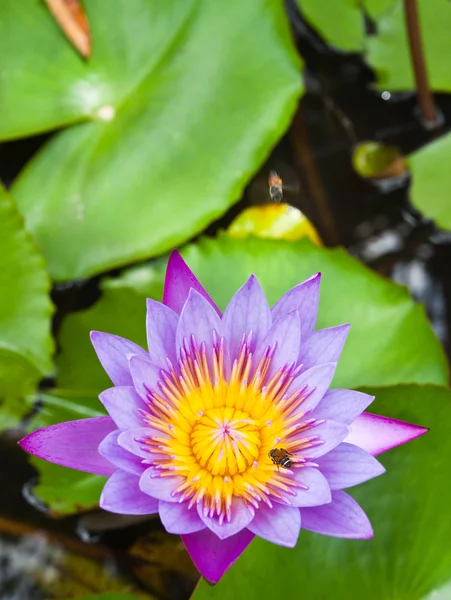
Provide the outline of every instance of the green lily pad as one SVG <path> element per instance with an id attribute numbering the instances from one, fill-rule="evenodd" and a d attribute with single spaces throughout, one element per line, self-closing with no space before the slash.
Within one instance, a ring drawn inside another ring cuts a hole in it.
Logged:
<path id="1" fill-rule="evenodd" d="M 34 499 L 43 510 L 53 517 L 60 517 L 88 510 L 97 506 L 99 502 L 100 494 L 107 478 L 70 469 L 33 457 L 29 460 L 39 473 L 39 480 L 30 491 Z M 38 395 L 43 407 L 31 422 L 30 427 L 34 430 L 61 422 L 104 415 L 105 411 L 99 401 L 92 397 L 86 398 L 81 397 L 70 390 L 55 390 L 51 393 Z"/>
<path id="2" fill-rule="evenodd" d="M 449 517 L 449 479 L 447 475 L 451 458 L 451 438 L 449 434 L 449 423 L 451 419 L 451 391 L 434 386 L 402 386 L 369 391 L 377 396 L 370 411 L 421 424 L 430 428 L 430 432 L 421 438 L 379 457 L 387 470 L 385 474 L 354 489 L 351 493 L 366 511 L 374 527 L 374 539 L 367 541 L 333 539 L 302 530 L 296 549 L 281 548 L 257 538 L 215 587 L 202 581 L 193 595 L 193 600 L 222 600 L 245 597 L 250 600 L 261 600 L 293 597 L 293 593 L 315 599 L 338 598 L 378 600 L 392 598 L 398 600 L 428 600 L 448 598 L 451 579 L 451 521 Z"/>
<path id="3" fill-rule="evenodd" d="M 412 69 L 405 24 L 402 0 L 398 0 L 377 20 L 377 34 L 368 38 L 367 43 L 367 60 L 371 67 L 376 71 L 378 88 L 394 91 L 406 91 L 415 89 L 414 75 Z M 449 34 L 451 26 L 451 3 L 440 0 L 419 0 L 418 5 L 424 54 L 428 72 L 430 85 L 435 91 L 449 92 L 451 88 L 451 75 L 448 63 L 444 58 L 451 53 L 451 38 Z"/>
<path id="4" fill-rule="evenodd" d="M 27 224 L 47 259 L 52 277 L 57 280 L 86 277 L 112 268 L 161 253 L 195 235 L 239 199 L 244 186 L 288 126 L 302 89 L 300 63 L 293 44 L 282 3 L 278 0 L 233 0 L 219 5 L 208 0 L 165 1 L 151 0 L 111 0 L 106 11 L 103 0 L 93 0 L 85 4 L 93 40 L 92 58 L 86 63 L 69 44 L 42 2 L 6 0 L 0 6 L 0 53 L 3 57 L 0 69 L 0 114 L 9 116 L 0 122 L 0 138 L 7 139 L 74 124 L 54 136 L 30 162 L 12 187 Z"/>
<path id="5" fill-rule="evenodd" d="M 451 150 L 451 134 L 448 134 L 429 144 L 409 156 L 408 162 L 412 175 L 412 181 L 410 196 L 412 203 L 426 216 L 434 220 L 439 225 L 445 229 L 451 229 L 451 209 L 449 199 L 449 192 L 451 184 L 451 175 L 449 167 L 449 158 Z"/>
<path id="6" fill-rule="evenodd" d="M 50 331 L 52 305 L 49 297 L 50 281 L 46 271 L 44 260 L 24 227 L 23 221 L 12 199 L 0 185 L 0 254 L 2 258 L 0 272 L 0 288 L 3 292 L 0 296 L 0 430 L 17 424 L 25 413 L 29 411 L 31 404 L 24 399 L 33 392 L 40 378 L 53 370 L 51 358 L 53 347 Z"/>
<path id="7" fill-rule="evenodd" d="M 80 472 L 47 462 L 33 456 L 30 461 L 39 473 L 39 479 L 37 483 L 30 491 L 34 498 L 46 513 L 55 518 L 86 511 L 98 506 L 101 492 L 107 480 L 107 477 Z"/>
<path id="8" fill-rule="evenodd" d="M 334 0 L 328 2 L 324 0 L 320 1 L 316 0 L 297 0 L 297 4 L 306 20 L 330 45 L 338 48 L 344 51 L 353 52 L 363 51 L 365 38 L 364 17 L 360 0 Z"/>
<path id="9" fill-rule="evenodd" d="M 216 239 L 205 239 L 184 248 L 182 254 L 221 309 L 252 272 L 258 276 L 271 304 L 289 289 L 317 271 L 323 272 L 318 327 L 327 327 L 349 322 L 352 326 L 334 381 L 334 385 L 354 388 L 364 385 L 390 385 L 405 382 L 446 384 L 448 379 L 447 363 L 442 349 L 427 321 L 423 308 L 414 303 L 405 289 L 378 276 L 342 250 L 331 250 L 317 247 L 308 240 L 293 242 L 252 238 L 236 239 L 223 235 Z M 145 265 L 130 270 L 118 279 L 104 281 L 102 299 L 91 309 L 73 314 L 66 319 L 61 328 L 58 385 L 62 388 L 75 390 L 81 395 L 96 395 L 111 384 L 99 364 L 89 341 L 89 331 L 95 329 L 121 335 L 145 346 L 145 296 L 161 299 L 165 265 L 160 261 L 157 266 Z"/>
<path id="10" fill-rule="evenodd" d="M 371 18 L 376 19 L 380 17 L 390 10 L 393 6 L 398 0 L 363 0 L 363 4 L 366 12 Z"/>

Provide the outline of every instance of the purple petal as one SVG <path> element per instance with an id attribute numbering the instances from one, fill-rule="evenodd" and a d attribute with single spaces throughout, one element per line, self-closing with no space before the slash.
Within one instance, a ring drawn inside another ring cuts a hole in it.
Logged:
<path id="1" fill-rule="evenodd" d="M 254 536 L 247 528 L 239 533 L 222 541 L 213 533 L 210 530 L 206 529 L 199 532 L 182 536 L 182 540 L 196 567 L 203 577 L 213 583 L 217 583 L 230 566 L 234 563 L 250 543 Z"/>
<path id="2" fill-rule="evenodd" d="M 342 325 L 336 327 L 320 330 L 314 333 L 308 338 L 306 342 L 301 345 L 298 362 L 303 365 L 306 370 L 316 365 L 326 363 L 337 363 L 342 351 L 344 343 L 349 331 L 350 325 Z"/>
<path id="3" fill-rule="evenodd" d="M 327 391 L 322 400 L 311 415 L 318 419 L 332 419 L 350 425 L 367 407 L 374 400 L 374 396 L 355 391 L 344 389 L 333 389 Z"/>
<path id="4" fill-rule="evenodd" d="M 311 467 L 303 467 L 292 470 L 294 471 L 293 479 L 309 489 L 296 488 L 296 497 L 289 496 L 289 500 L 292 506 L 297 507 L 308 507 L 326 504 L 331 501 L 331 490 L 328 482 L 326 478 L 317 468 Z"/>
<path id="5" fill-rule="evenodd" d="M 105 510 L 119 514 L 137 515 L 152 514 L 158 512 L 158 501 L 144 493 L 139 488 L 139 477 L 129 473 L 119 470 L 112 475 L 104 486 L 100 499 L 100 507 Z"/>
<path id="6" fill-rule="evenodd" d="M 301 337 L 301 326 L 299 316 L 296 311 L 284 316 L 276 321 L 261 342 L 255 352 L 254 364 L 257 365 L 260 359 L 267 348 L 276 344 L 276 347 L 267 376 L 267 382 L 277 372 L 279 368 L 292 363 L 296 363 L 298 357 Z"/>
<path id="7" fill-rule="evenodd" d="M 145 459 L 151 459 L 152 455 L 150 446 L 146 445 L 145 440 L 149 440 L 155 437 L 159 437 L 168 438 L 167 434 L 151 427 L 140 427 L 142 428 L 132 429 L 121 432 L 117 439 L 119 446 L 131 453 Z"/>
<path id="8" fill-rule="evenodd" d="M 105 476 L 110 476 L 116 471 L 115 467 L 99 454 L 98 447 L 101 442 L 109 433 L 117 428 L 114 422 L 109 416 L 104 416 L 60 423 L 35 431 L 18 442 L 24 450 L 49 462 L 82 471 Z"/>
<path id="9" fill-rule="evenodd" d="M 265 295 L 255 275 L 251 275 L 247 281 L 234 295 L 230 301 L 224 313 L 223 320 L 223 334 L 228 342 L 230 354 L 232 361 L 237 357 L 243 335 L 252 331 L 251 351 L 253 351 L 261 341 L 271 326 L 271 312 Z"/>
<path id="10" fill-rule="evenodd" d="M 127 355 L 134 354 L 148 356 L 144 349 L 132 342 L 119 336 L 96 331 L 90 332 L 90 338 L 101 364 L 113 383 L 120 386 L 127 386 L 134 385 L 129 370 Z"/>
<path id="11" fill-rule="evenodd" d="M 203 506 L 198 503 L 198 512 L 199 516 L 208 528 L 222 540 L 231 537 L 247 527 L 253 518 L 253 514 L 247 509 L 243 501 L 239 497 L 234 497 L 232 501 L 231 514 L 231 521 L 228 523 L 226 517 L 220 526 L 217 515 L 213 517 L 205 516 Z"/>
<path id="12" fill-rule="evenodd" d="M 326 364 L 317 365 L 301 373 L 298 377 L 293 380 L 286 393 L 287 398 L 297 390 L 299 390 L 307 386 L 304 393 L 305 399 L 294 412 L 294 414 L 313 410 L 323 398 L 327 391 L 335 373 L 336 363 L 324 363 Z M 315 415 L 316 418 L 316 410 Z"/>
<path id="13" fill-rule="evenodd" d="M 194 506 L 190 509 L 188 509 L 188 502 L 173 502 L 159 501 L 159 512 L 161 520 L 167 532 L 178 535 L 183 534 L 189 534 L 203 530 L 206 526 L 200 518 L 197 511 L 196 506 Z"/>
<path id="14" fill-rule="evenodd" d="M 167 502 L 178 502 L 177 495 L 172 493 L 186 480 L 180 476 L 176 476 L 164 477 L 160 476 L 160 472 L 151 467 L 142 474 L 139 485 L 141 490 L 145 493 L 159 500 L 163 500 Z"/>
<path id="15" fill-rule="evenodd" d="M 248 529 L 254 534 L 275 544 L 292 548 L 296 545 L 299 536 L 301 524 L 301 514 L 298 508 L 285 506 L 281 504 L 275 503 L 272 509 L 262 503 L 258 509 L 252 522 L 248 525 Z"/>
<path id="16" fill-rule="evenodd" d="M 99 395 L 99 399 L 115 422 L 118 428 L 122 429 L 142 427 L 144 424 L 144 419 L 139 410 L 144 410 L 146 405 L 136 392 L 134 387 L 122 386 L 117 386 L 106 390 Z"/>
<path id="17" fill-rule="evenodd" d="M 363 413 L 351 424 L 349 436 L 344 440 L 349 443 L 353 444 L 362 448 L 374 456 L 413 440 L 418 437 L 425 434 L 429 429 L 405 422 L 369 413 Z"/>
<path id="18" fill-rule="evenodd" d="M 349 433 L 349 427 L 336 421 L 328 420 L 327 421 L 318 425 L 303 433 L 299 434 L 299 437 L 308 437 L 317 436 L 323 443 L 308 449 L 302 451 L 303 455 L 308 458 L 316 458 L 324 455 L 334 448 L 346 438 Z"/>
<path id="19" fill-rule="evenodd" d="M 147 358 L 136 355 L 129 357 L 129 368 L 131 375 L 133 384 L 136 391 L 142 399 L 148 401 L 149 392 L 150 390 L 159 391 L 159 383 L 161 379 L 161 368 L 155 365 Z"/>
<path id="20" fill-rule="evenodd" d="M 302 334 L 304 342 L 313 332 L 315 327 L 317 315 L 319 298 L 319 293 L 321 274 L 319 273 L 314 275 L 297 286 L 288 291 L 274 306 L 271 311 L 273 322 L 290 312 L 297 310 L 300 317 Z"/>
<path id="21" fill-rule="evenodd" d="M 365 513 L 355 500 L 350 496 L 344 492 L 337 490 L 332 493 L 332 502 L 322 506 L 301 509 L 302 527 L 308 530 L 325 535 L 342 538 L 357 539 L 369 539 L 373 537 L 373 532 L 372 527 Z"/>
<path id="22" fill-rule="evenodd" d="M 163 297 L 163 304 L 169 307 L 178 314 L 180 314 L 189 294 L 190 289 L 194 289 L 206 299 L 215 310 L 220 317 L 221 313 L 211 298 L 182 258 L 176 249 L 170 255 L 166 272 Z"/>
<path id="23" fill-rule="evenodd" d="M 144 470 L 148 468 L 148 465 L 143 465 L 140 458 L 121 447 L 118 443 L 118 438 L 121 433 L 119 429 L 108 434 L 98 447 L 98 452 L 114 465 L 119 468 L 130 473 L 140 476 Z"/>
<path id="24" fill-rule="evenodd" d="M 154 364 L 166 369 L 167 365 L 166 359 L 169 358 L 173 365 L 177 364 L 176 348 L 175 343 L 178 318 L 178 314 L 168 307 L 161 303 L 151 299 L 147 299 L 147 314 L 146 321 L 147 337 L 150 359 Z"/>
<path id="25" fill-rule="evenodd" d="M 372 455 L 357 446 L 347 443 L 342 443 L 326 455 L 316 459 L 316 461 L 322 473 L 327 479 L 332 490 L 343 489 L 357 485 L 375 477 L 383 473 L 385 469 Z"/>
<path id="26" fill-rule="evenodd" d="M 176 334 L 176 345 L 178 350 L 183 347 L 185 338 L 189 345 L 193 334 L 196 342 L 200 350 L 202 343 L 205 343 L 208 357 L 211 357 L 213 344 L 213 331 L 214 329 L 220 338 L 222 327 L 221 321 L 216 312 L 204 297 L 195 290 L 191 289 L 188 295 L 188 298 L 182 310 L 179 321 Z"/>

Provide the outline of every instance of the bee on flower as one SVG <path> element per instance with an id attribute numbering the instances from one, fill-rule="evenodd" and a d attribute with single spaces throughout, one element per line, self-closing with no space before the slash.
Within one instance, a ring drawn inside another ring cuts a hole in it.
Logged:
<path id="1" fill-rule="evenodd" d="M 384 473 L 384 469 L 374 456 L 424 434 L 425 428 L 363 412 L 374 398 L 366 394 L 344 389 L 329 389 L 350 326 L 346 325 L 315 331 L 321 274 L 316 274 L 287 292 L 271 309 L 254 274 L 235 294 L 223 314 L 178 253 L 172 252 L 168 265 L 162 303 L 148 299 L 146 323 L 148 350 L 111 333 L 91 332 L 91 339 L 98 356 L 113 385 L 99 395 L 108 415 L 53 425 L 30 434 L 19 442 L 25 450 L 50 462 L 109 477 L 99 501 L 102 509 L 131 516 L 158 513 L 167 532 L 179 534 L 201 574 L 216 583 L 256 535 L 281 546 L 294 547 L 302 528 L 325 535 L 366 539 L 373 536 L 371 524 L 359 504 L 343 490 Z"/>

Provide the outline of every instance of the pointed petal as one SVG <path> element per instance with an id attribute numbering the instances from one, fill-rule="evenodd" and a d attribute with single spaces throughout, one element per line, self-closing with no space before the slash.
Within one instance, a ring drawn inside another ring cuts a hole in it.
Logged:
<path id="1" fill-rule="evenodd" d="M 195 290 L 191 289 L 188 295 L 188 298 L 182 310 L 178 324 L 176 335 L 176 346 L 178 350 L 184 346 L 184 339 L 190 346 L 191 337 L 193 334 L 200 351 L 202 343 L 205 343 L 208 357 L 211 357 L 213 344 L 213 331 L 215 330 L 219 338 L 222 334 L 222 326 L 221 321 L 217 314 L 210 304 Z"/>
<path id="2" fill-rule="evenodd" d="M 333 449 L 347 437 L 349 433 L 349 427 L 336 421 L 328 420 L 316 426 L 306 432 L 299 434 L 300 437 L 309 437 L 314 436 L 321 440 L 322 444 L 303 450 L 302 453 L 306 458 L 316 458 L 324 455 Z"/>
<path id="3" fill-rule="evenodd" d="M 132 342 L 119 336 L 96 331 L 90 332 L 90 338 L 99 359 L 104 369 L 110 378 L 114 385 L 125 386 L 134 385 L 129 371 L 127 355 L 134 354 L 148 356 L 144 349 Z"/>
<path id="4" fill-rule="evenodd" d="M 293 479 L 309 489 L 296 488 L 296 497 L 289 496 L 289 500 L 292 506 L 297 507 L 308 507 L 326 504 L 331 501 L 331 492 L 329 484 L 326 478 L 317 468 L 311 467 L 303 467 L 294 470 Z"/>
<path id="5" fill-rule="evenodd" d="M 148 467 L 148 465 L 143 465 L 140 458 L 121 447 L 118 443 L 118 438 L 121 433 L 119 429 L 108 434 L 100 444 L 98 450 L 101 455 L 118 468 L 130 473 L 140 476 Z"/>
<path id="6" fill-rule="evenodd" d="M 350 326 L 348 324 L 331 328 L 319 330 L 311 335 L 306 342 L 301 345 L 298 362 L 303 365 L 306 370 L 316 365 L 326 363 L 337 363 L 340 357 L 344 343 L 348 334 Z"/>
<path id="7" fill-rule="evenodd" d="M 100 499 L 100 507 L 107 511 L 119 514 L 136 515 L 153 514 L 158 512 L 158 501 L 144 493 L 139 488 L 139 477 L 123 471 L 119 470 L 112 475 L 104 486 Z"/>
<path id="8" fill-rule="evenodd" d="M 299 312 L 301 323 L 302 336 L 304 341 L 313 333 L 316 322 L 318 308 L 321 273 L 317 273 L 297 286 L 288 291 L 274 306 L 271 311 L 273 321 L 295 310 Z"/>
<path id="9" fill-rule="evenodd" d="M 254 519 L 249 523 L 248 528 L 254 534 L 275 544 L 292 548 L 296 545 L 300 531 L 301 523 L 301 514 L 298 508 L 285 506 L 281 504 L 275 503 L 272 509 L 262 503 L 256 512 Z"/>
<path id="10" fill-rule="evenodd" d="M 161 368 L 155 365 L 147 358 L 135 355 L 129 356 L 129 370 L 131 374 L 133 384 L 136 391 L 144 401 L 149 402 L 149 391 L 155 391 L 159 392 L 159 383 L 161 379 Z"/>
<path id="11" fill-rule="evenodd" d="M 269 381 L 272 376 L 282 367 L 297 362 L 301 338 L 301 327 L 299 317 L 296 311 L 284 316 L 276 321 L 264 337 L 255 352 L 255 356 L 253 364 L 257 365 L 266 349 L 272 347 L 276 344 L 275 350 L 267 376 L 266 381 Z"/>
<path id="12" fill-rule="evenodd" d="M 357 446 L 347 443 L 341 443 L 327 454 L 315 460 L 316 461 L 322 473 L 327 479 L 332 490 L 343 489 L 357 485 L 384 473 L 385 469 L 372 455 Z"/>
<path id="13" fill-rule="evenodd" d="M 215 310 L 220 317 L 221 313 L 214 302 L 183 259 L 176 249 L 170 255 L 166 272 L 163 297 L 163 304 L 169 307 L 178 314 L 180 314 L 189 294 L 190 289 L 194 289 L 206 299 Z"/>
<path id="14" fill-rule="evenodd" d="M 181 484 L 185 482 L 185 478 L 178 476 L 162 477 L 160 472 L 151 467 L 142 474 L 139 484 L 141 491 L 155 498 L 169 502 L 178 503 L 178 499 L 175 491 Z"/>
<path id="15" fill-rule="evenodd" d="M 325 535 L 342 538 L 357 539 L 369 539 L 373 537 L 373 532 L 371 524 L 363 510 L 353 498 L 344 492 L 336 490 L 332 494 L 332 502 L 321 506 L 301 509 L 302 525 L 304 529 Z"/>
<path id="16" fill-rule="evenodd" d="M 222 540 L 223 540 L 236 534 L 246 527 L 254 517 L 246 507 L 243 501 L 239 497 L 234 497 L 232 501 L 231 514 L 231 520 L 229 523 L 226 518 L 220 526 L 217 515 L 213 517 L 205 516 L 204 512 L 202 504 L 197 504 L 199 516 L 206 526 Z"/>
<path id="17" fill-rule="evenodd" d="M 205 525 L 198 515 L 196 506 L 194 506 L 190 509 L 188 509 L 188 502 L 173 502 L 159 501 L 159 512 L 161 520 L 167 532 L 173 534 L 188 534 L 200 531 L 205 529 Z"/>
<path id="18" fill-rule="evenodd" d="M 146 405 L 136 392 L 134 387 L 124 386 L 117 386 L 106 390 L 99 395 L 99 398 L 109 414 L 115 422 L 118 428 L 122 429 L 142 427 L 145 423 L 142 414 L 138 411 L 146 409 Z"/>
<path id="19" fill-rule="evenodd" d="M 169 358 L 173 365 L 177 364 L 175 339 L 178 320 L 178 314 L 168 307 L 161 303 L 151 299 L 147 299 L 147 306 L 146 327 L 150 361 L 161 368 L 167 369 L 167 364 L 166 359 Z"/>
<path id="20" fill-rule="evenodd" d="M 203 577 L 213 583 L 217 583 L 230 566 L 234 563 L 250 543 L 255 535 L 246 528 L 239 533 L 222 541 L 213 533 L 208 529 L 199 532 L 182 536 L 182 540 L 196 567 Z"/>
<path id="21" fill-rule="evenodd" d="M 148 460 L 152 458 L 151 447 L 146 445 L 146 441 L 156 437 L 167 438 L 168 435 L 152 427 L 140 427 L 142 428 L 131 429 L 121 432 L 117 439 L 119 446 L 131 453 L 135 455 Z"/>
<path id="22" fill-rule="evenodd" d="M 369 413 L 363 413 L 351 424 L 349 436 L 344 441 L 362 448 L 374 456 L 413 440 L 418 437 L 425 434 L 429 429 L 405 422 Z"/>
<path id="23" fill-rule="evenodd" d="M 312 417 L 319 419 L 332 419 L 350 425 L 371 403 L 375 397 L 364 393 L 345 389 L 332 389 L 327 391 L 322 400 L 312 413 Z"/>
<path id="24" fill-rule="evenodd" d="M 313 367 L 303 372 L 293 380 L 286 393 L 287 398 L 296 391 L 305 388 L 303 394 L 305 398 L 293 414 L 311 411 L 316 408 L 323 398 L 327 391 L 335 373 L 336 363 L 325 363 Z"/>
<path id="25" fill-rule="evenodd" d="M 271 326 L 271 312 L 265 295 L 255 275 L 251 275 L 247 281 L 234 295 L 230 301 L 224 313 L 223 320 L 223 333 L 228 344 L 230 355 L 232 361 L 237 357 L 243 335 L 252 331 L 251 351 L 253 351 L 261 341 Z"/>
<path id="26" fill-rule="evenodd" d="M 117 428 L 114 422 L 109 416 L 104 416 L 60 423 L 35 431 L 18 442 L 24 450 L 49 462 L 82 471 L 105 476 L 110 476 L 116 471 L 115 467 L 99 454 L 98 449 L 100 443 L 109 433 Z"/>

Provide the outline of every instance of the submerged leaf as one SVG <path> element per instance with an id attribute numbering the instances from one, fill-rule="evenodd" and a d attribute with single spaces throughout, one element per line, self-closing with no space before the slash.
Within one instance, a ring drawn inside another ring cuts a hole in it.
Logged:
<path id="1" fill-rule="evenodd" d="M 359 143 L 354 150 L 352 160 L 355 171 L 361 176 L 365 178 L 383 179 L 388 178 L 398 177 L 406 173 L 406 163 L 398 148 L 391 146 L 387 146 L 379 142 L 373 141 Z"/>

